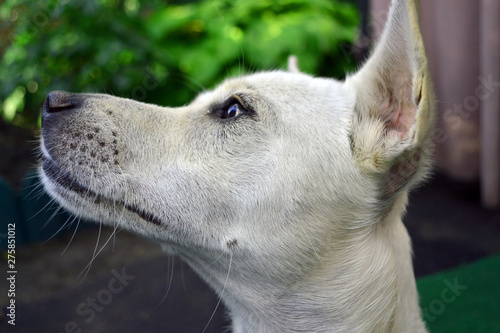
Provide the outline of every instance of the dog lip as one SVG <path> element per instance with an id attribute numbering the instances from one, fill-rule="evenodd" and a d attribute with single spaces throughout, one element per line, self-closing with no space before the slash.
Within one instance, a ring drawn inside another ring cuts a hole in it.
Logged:
<path id="1" fill-rule="evenodd" d="M 97 197 L 101 197 L 89 189 L 88 189 L 78 183 L 68 175 L 68 173 L 63 171 L 53 160 L 48 158 L 44 158 L 42 167 L 44 172 L 46 176 L 64 188 L 68 189 L 81 195 L 86 196 L 91 195 Z"/>
<path id="2" fill-rule="evenodd" d="M 80 184 L 75 180 L 73 179 L 57 165 L 55 161 L 45 157 L 43 160 L 42 168 L 46 176 L 52 181 L 64 188 L 78 194 L 84 198 L 93 197 L 95 202 L 110 202 L 114 207 L 118 204 L 123 206 L 124 208 L 137 215 L 142 219 L 153 224 L 160 226 L 164 225 L 160 219 L 154 215 L 133 205 L 124 202 L 120 200 L 114 201 L 116 200 L 109 199 L 99 194 Z"/>

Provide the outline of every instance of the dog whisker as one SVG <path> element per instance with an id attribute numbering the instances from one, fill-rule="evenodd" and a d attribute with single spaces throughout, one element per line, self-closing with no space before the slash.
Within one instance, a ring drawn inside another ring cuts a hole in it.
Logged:
<path id="1" fill-rule="evenodd" d="M 174 275 L 174 267 L 175 259 L 173 256 L 169 256 L 168 259 L 169 275 L 169 279 L 167 287 L 165 294 L 162 299 L 158 304 L 159 305 L 163 303 L 166 299 L 168 295 L 171 288 Z"/>
<path id="2" fill-rule="evenodd" d="M 229 252 L 230 257 L 229 258 L 229 262 L 228 266 L 227 273 L 222 290 L 219 295 L 218 301 L 213 312 L 206 325 L 202 332 L 203 333 L 206 331 L 215 315 L 215 314 L 219 307 L 225 292 L 227 284 L 228 283 L 231 270 L 232 263 L 232 259 L 233 253 L 231 252 L 233 251 Z"/>
<path id="3" fill-rule="evenodd" d="M 93 262 L 97 256 L 98 252 L 98 248 L 100 240 L 102 229 L 102 223 L 99 223 L 99 228 L 98 235 L 96 240 L 96 244 L 95 244 L 93 253 L 91 258 L 89 262 L 83 269 L 77 277 L 78 278 L 80 278 L 84 272 L 86 272 L 85 273 L 81 279 L 80 282 L 81 284 L 89 272 Z"/>
<path id="4" fill-rule="evenodd" d="M 32 216 L 28 218 L 28 220 L 32 220 L 33 219 L 41 213 L 45 211 L 46 210 L 52 209 L 52 207 L 56 204 L 56 200 L 54 199 L 52 199 L 44 205 L 39 211 Z M 47 224 L 47 222 L 45 222 L 41 229 L 43 229 Z"/>
<path id="5" fill-rule="evenodd" d="M 72 221 L 71 224 L 77 219 L 77 224 L 75 227 L 75 229 L 68 243 L 65 248 L 62 252 L 61 255 L 62 255 L 66 252 L 73 240 L 78 230 L 81 220 L 82 219 L 77 216 L 74 216 Z"/>
<path id="6" fill-rule="evenodd" d="M 25 188 L 27 190 L 31 188 L 30 192 L 29 192 L 25 195 L 23 199 L 26 200 L 30 199 L 32 194 L 35 198 L 40 195 L 45 193 L 44 188 L 43 190 L 43 185 L 41 182 L 37 182 Z M 36 195 L 35 191 L 38 191 L 38 195 Z"/>
<path id="7" fill-rule="evenodd" d="M 69 221 L 71 218 L 72 217 L 68 217 L 61 227 L 55 232 L 46 240 L 41 244 L 45 245 L 47 243 L 57 235 L 63 230 L 67 227 L 71 226 L 71 225 L 73 221 L 69 222 Z M 47 225 L 47 221 L 44 226 L 45 227 L 46 223 Z"/>
<path id="8" fill-rule="evenodd" d="M 47 220 L 42 226 L 41 229 L 43 230 L 54 218 L 62 209 L 62 207 L 61 206 L 57 206 L 57 208 L 55 210 Z M 58 232 L 63 228 L 61 226 L 61 228 Z M 63 225 L 64 227 L 64 224 Z"/>

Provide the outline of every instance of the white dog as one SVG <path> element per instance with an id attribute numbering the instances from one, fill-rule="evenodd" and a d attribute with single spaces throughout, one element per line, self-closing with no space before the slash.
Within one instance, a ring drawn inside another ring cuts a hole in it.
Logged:
<path id="1" fill-rule="evenodd" d="M 118 225 L 158 241 L 171 253 L 179 255 L 219 293 L 230 312 L 234 332 L 426 332 L 419 307 L 412 265 L 410 240 L 401 219 L 407 203 L 408 192 L 429 170 L 434 101 L 423 44 L 418 27 L 417 4 L 410 0 L 394 0 L 387 26 L 375 51 L 362 69 L 342 82 L 291 72 L 273 71 L 229 79 L 212 91 L 203 93 L 187 106 L 175 109 L 155 106 L 106 95 L 51 92 L 43 107 L 42 149 L 43 159 L 40 174 L 46 189 L 56 200 L 73 213 L 111 225 Z"/>

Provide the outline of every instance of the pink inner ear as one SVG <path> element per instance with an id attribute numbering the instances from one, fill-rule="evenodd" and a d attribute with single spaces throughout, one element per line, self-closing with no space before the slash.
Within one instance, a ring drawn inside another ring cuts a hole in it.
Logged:
<path id="1" fill-rule="evenodd" d="M 415 123 L 416 107 L 414 104 L 408 101 L 405 103 L 401 101 L 394 101 L 393 99 L 392 103 L 397 102 L 397 104 L 389 108 L 391 112 L 390 113 L 388 118 L 387 129 L 389 132 L 394 133 L 400 138 L 404 138 L 408 133 L 411 127 Z"/>

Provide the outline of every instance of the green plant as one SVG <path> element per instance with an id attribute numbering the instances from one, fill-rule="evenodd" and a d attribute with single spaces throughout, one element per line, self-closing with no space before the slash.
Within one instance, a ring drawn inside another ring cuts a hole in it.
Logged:
<path id="1" fill-rule="evenodd" d="M 314 74 L 339 77 L 355 63 L 340 50 L 341 43 L 351 43 L 356 36 L 358 14 L 353 4 L 339 0 L 251 0 L 204 0 L 199 2 L 167 4 L 158 0 L 141 3 L 137 0 L 75 0 L 21 1 L 7 0 L 0 7 L 0 25 L 2 29 L 0 45 L 0 75 L 2 82 L 0 89 L 0 115 L 6 121 L 22 127 L 35 128 L 39 120 L 40 108 L 47 93 L 53 90 L 81 92 L 102 92 L 163 105 L 180 105 L 188 102 L 200 89 L 209 88 L 228 75 L 238 75 L 250 71 L 284 68 L 288 54 L 296 54 L 299 58 L 301 70 Z"/>

